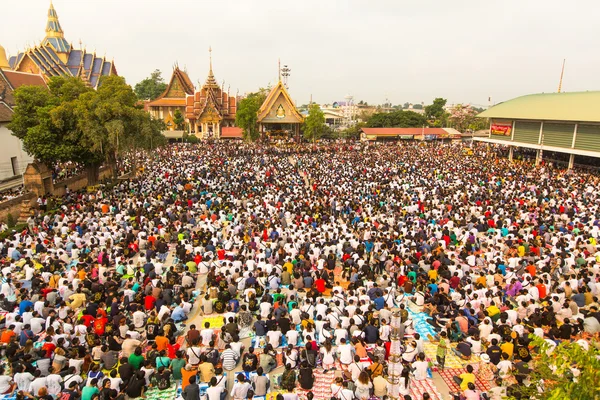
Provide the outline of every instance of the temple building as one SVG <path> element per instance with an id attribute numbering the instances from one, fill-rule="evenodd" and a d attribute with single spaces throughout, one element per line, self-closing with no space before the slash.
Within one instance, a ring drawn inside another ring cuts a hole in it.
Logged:
<path id="1" fill-rule="evenodd" d="M 195 134 L 198 138 L 205 139 L 221 139 L 223 132 L 223 128 L 235 127 L 235 116 L 237 108 L 237 100 L 235 96 L 230 96 L 228 92 L 224 90 L 224 84 L 220 88 L 214 76 L 212 66 L 212 52 L 210 49 L 210 62 L 209 73 L 206 81 L 199 91 L 192 94 L 187 95 L 185 115 L 186 121 L 189 125 L 189 134 Z M 232 129 L 226 129 L 228 138 L 231 134 Z"/>
<path id="2" fill-rule="evenodd" d="M 180 111 L 182 119 L 185 115 L 186 111 L 186 100 L 187 96 L 194 96 L 195 89 L 186 71 L 183 71 L 176 65 L 166 90 L 156 99 L 147 103 L 145 106 L 153 118 L 163 120 L 166 126 L 168 131 L 183 130 L 183 126 L 177 126 L 175 119 L 176 111 Z"/>
<path id="3" fill-rule="evenodd" d="M 2 145 L 0 148 L 0 165 L 4 166 L 0 170 L 0 185 L 3 189 L 15 187 L 23 184 L 22 175 L 29 163 L 33 161 L 33 157 L 27 154 L 23 148 L 23 144 L 20 139 L 14 136 L 7 126 L 12 119 L 16 103 L 14 93 L 20 86 L 31 85 L 46 87 L 46 83 L 41 75 L 12 71 L 6 68 L 8 63 L 4 50 L 0 45 L 0 142 Z"/>
<path id="4" fill-rule="evenodd" d="M 95 52 L 89 53 L 84 49 L 76 49 L 66 40 L 55 9 L 51 1 L 48 15 L 45 38 L 40 44 L 30 47 L 7 60 L 9 65 L 2 68 L 16 71 L 42 75 L 46 81 L 53 76 L 78 77 L 86 81 L 89 86 L 97 89 L 101 76 L 118 75 L 113 61 L 109 61 L 104 57 L 97 56 Z"/>
<path id="5" fill-rule="evenodd" d="M 278 139 L 276 138 L 294 139 L 299 140 L 300 132 L 300 127 L 304 120 L 303 116 L 299 112 L 282 82 L 280 77 L 278 83 L 272 88 L 259 110 L 257 120 L 259 124 L 259 130 L 262 138 Z"/>

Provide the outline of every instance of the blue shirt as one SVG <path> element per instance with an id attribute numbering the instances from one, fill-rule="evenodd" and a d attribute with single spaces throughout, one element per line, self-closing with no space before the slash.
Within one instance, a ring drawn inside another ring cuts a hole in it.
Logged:
<path id="1" fill-rule="evenodd" d="M 34 303 L 28 300 L 24 300 L 20 302 L 19 307 L 19 315 L 24 315 L 22 314 L 26 311 L 27 307 L 31 307 L 32 311 Z"/>
<path id="2" fill-rule="evenodd" d="M 376 310 L 381 310 L 385 305 L 385 301 L 383 297 L 381 296 L 379 297 L 378 297 L 373 300 Z"/>
<path id="3" fill-rule="evenodd" d="M 173 320 L 177 322 L 182 320 L 186 318 L 185 312 L 184 311 L 182 307 L 178 306 L 173 311 L 171 316 L 173 319 Z"/>

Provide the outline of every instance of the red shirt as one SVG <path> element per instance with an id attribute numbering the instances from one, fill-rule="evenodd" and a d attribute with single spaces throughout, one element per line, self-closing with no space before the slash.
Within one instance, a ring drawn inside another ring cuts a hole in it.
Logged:
<path id="1" fill-rule="evenodd" d="M 325 280 L 321 278 L 320 278 L 315 281 L 315 285 L 316 289 L 319 293 L 323 293 L 325 290 Z"/>
<path id="2" fill-rule="evenodd" d="M 91 316 L 86 314 L 81 317 L 81 320 L 83 320 L 83 324 L 87 327 L 90 327 L 92 324 L 94 320 L 94 317 Z"/>
<path id="3" fill-rule="evenodd" d="M 145 309 L 148 311 L 152 310 L 154 308 L 156 301 L 156 299 L 151 295 L 147 295 L 144 300 Z"/>
<path id="4" fill-rule="evenodd" d="M 538 288 L 539 293 L 539 297 L 540 299 L 544 299 L 546 296 L 546 289 L 545 285 L 541 284 L 536 285 L 537 290 Z"/>
<path id="5" fill-rule="evenodd" d="M 96 318 L 94 322 L 94 330 L 97 335 L 103 335 L 105 331 L 105 327 L 108 321 L 109 320 L 105 317 L 99 317 L 101 318 Z"/>
<path id="6" fill-rule="evenodd" d="M 56 348 L 56 344 L 55 346 L 52 342 L 45 342 L 42 347 L 42 351 L 43 350 L 46 352 L 46 356 L 47 358 L 51 358 L 53 352 Z"/>

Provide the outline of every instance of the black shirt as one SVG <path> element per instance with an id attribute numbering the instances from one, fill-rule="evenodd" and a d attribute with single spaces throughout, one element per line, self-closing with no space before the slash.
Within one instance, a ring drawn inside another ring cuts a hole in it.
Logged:
<path id="1" fill-rule="evenodd" d="M 500 361 L 502 352 L 499 346 L 494 346 L 492 345 L 487 349 L 486 354 L 490 357 L 490 361 L 495 365 L 497 365 Z"/>
<path id="2" fill-rule="evenodd" d="M 119 375 L 124 382 L 128 381 L 132 378 L 134 374 L 134 370 L 132 366 L 128 363 L 126 363 L 121 365 L 118 369 L 118 371 Z"/>
<path id="3" fill-rule="evenodd" d="M 290 329 L 291 324 L 289 318 L 284 316 L 279 319 L 278 324 L 280 328 L 283 335 L 285 335 Z"/>

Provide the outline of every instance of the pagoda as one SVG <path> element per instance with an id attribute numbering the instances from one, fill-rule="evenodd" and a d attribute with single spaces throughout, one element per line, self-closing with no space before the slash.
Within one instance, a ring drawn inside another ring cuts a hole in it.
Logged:
<path id="1" fill-rule="evenodd" d="M 186 100 L 185 118 L 189 125 L 189 134 L 195 134 L 198 138 L 205 139 L 221 139 L 225 127 L 228 137 L 233 129 L 227 129 L 235 126 L 235 116 L 237 108 L 237 100 L 235 96 L 229 96 L 229 89 L 224 91 L 224 84 L 220 87 L 215 79 L 212 66 L 212 49 L 209 47 L 209 71 L 207 79 L 201 89 L 192 94 L 187 95 Z"/>
<path id="2" fill-rule="evenodd" d="M 97 56 L 95 50 L 92 54 L 83 49 L 75 49 L 65 38 L 64 32 L 59 21 L 57 13 L 51 1 L 50 3 L 44 39 L 39 45 L 35 45 L 11 57 L 8 61 L 8 68 L 15 71 L 42 75 L 46 81 L 53 76 L 78 77 L 82 79 L 91 87 L 97 88 L 102 76 L 118 75 L 113 61 L 109 61 L 104 57 Z"/>
<path id="3" fill-rule="evenodd" d="M 174 119 L 176 111 L 180 111 L 182 118 L 185 114 L 187 96 L 193 96 L 195 89 L 186 71 L 180 69 L 178 65 L 175 65 L 173 71 L 170 81 L 166 89 L 159 97 L 154 100 L 149 102 L 145 105 L 148 111 L 154 118 L 163 120 L 168 130 L 173 131 L 178 129 Z"/>

